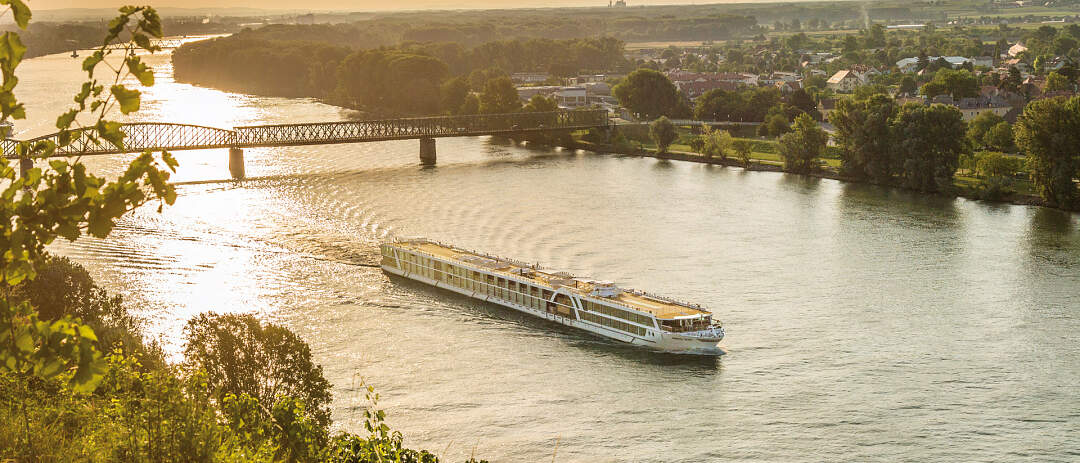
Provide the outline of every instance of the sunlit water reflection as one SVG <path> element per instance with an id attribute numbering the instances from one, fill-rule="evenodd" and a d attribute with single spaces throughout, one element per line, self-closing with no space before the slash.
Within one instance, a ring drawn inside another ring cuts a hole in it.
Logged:
<path id="1" fill-rule="evenodd" d="M 85 263 L 101 283 L 126 297 L 148 319 L 150 332 L 177 351 L 183 322 L 201 311 L 250 312 L 288 325 L 309 342 L 335 388 L 335 418 L 341 427 L 360 432 L 356 380 L 361 377 L 380 389 L 393 426 L 405 433 L 409 442 L 461 460 L 472 452 L 495 461 L 550 460 L 558 440 L 557 461 L 1076 460 L 1080 446 L 1080 353 L 1075 336 L 1080 328 L 1080 218 L 1053 210 L 940 198 L 834 181 L 555 149 L 532 149 L 484 137 L 438 140 L 439 167 L 420 168 L 416 141 L 246 150 L 248 181 L 230 181 L 224 150 L 179 152 L 179 200 L 159 215 L 154 204 L 131 215 L 109 239 L 57 244 L 54 250 Z M 728 356 L 720 359 L 656 355 L 565 330 L 464 298 L 389 279 L 373 267 L 377 242 L 394 234 L 427 236 L 703 303 L 726 323 Z M 139 118 L 217 126 L 346 119 L 349 112 L 312 101 L 245 96 L 174 83 L 166 57 L 153 57 L 158 84 L 147 91 Z M 61 54 L 24 62 L 19 95 L 30 107 L 30 120 L 18 125 L 19 138 L 47 133 L 79 84 L 78 62 Z M 132 155 L 88 158 L 94 171 L 115 174 Z"/>

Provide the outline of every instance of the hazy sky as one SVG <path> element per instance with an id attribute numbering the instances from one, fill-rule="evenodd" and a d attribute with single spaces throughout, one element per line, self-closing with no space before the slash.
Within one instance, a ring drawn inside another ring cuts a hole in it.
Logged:
<path id="1" fill-rule="evenodd" d="M 435 8 L 515 8 L 569 6 L 607 6 L 607 0 L 525 0 L 519 1 L 497 0 L 313 0 L 141 0 L 137 1 L 107 0 L 28 0 L 32 9 L 38 10 L 68 8 L 112 8 L 127 4 L 150 4 L 157 7 L 207 8 L 230 7 L 270 8 L 277 9 L 304 10 L 373 10 Z M 628 0 L 629 5 L 656 4 L 694 4 L 727 3 L 732 0 L 648 0 L 642 1 Z"/>

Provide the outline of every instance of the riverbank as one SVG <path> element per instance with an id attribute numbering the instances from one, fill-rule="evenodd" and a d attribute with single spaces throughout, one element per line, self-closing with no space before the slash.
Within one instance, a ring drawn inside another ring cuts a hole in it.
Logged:
<path id="1" fill-rule="evenodd" d="M 733 158 L 706 157 L 698 153 L 679 151 L 658 152 L 658 150 L 647 148 L 621 149 L 615 145 L 594 143 L 577 139 L 578 148 L 605 154 L 616 154 L 668 160 L 682 161 L 741 168 L 752 171 L 784 172 L 782 162 L 753 158 L 748 165 L 744 165 L 740 160 Z M 1051 207 L 1039 196 L 1016 192 L 1005 194 L 997 198 L 990 197 L 974 183 L 957 178 L 954 182 L 956 189 L 952 192 L 925 192 L 930 194 L 991 202 L 1030 206 Z M 824 166 L 808 174 L 795 174 L 853 183 L 868 183 L 839 173 L 838 168 L 830 166 Z M 897 185 L 881 185 L 896 188 L 904 188 Z"/>

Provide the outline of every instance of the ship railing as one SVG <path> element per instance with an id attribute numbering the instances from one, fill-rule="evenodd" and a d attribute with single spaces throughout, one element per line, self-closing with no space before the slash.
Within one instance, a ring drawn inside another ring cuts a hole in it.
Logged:
<path id="1" fill-rule="evenodd" d="M 468 253 L 525 268 L 529 268 L 540 271 L 547 270 L 538 263 L 528 263 L 479 251 L 460 248 L 451 244 L 425 238 L 415 238 L 411 239 L 403 239 L 396 242 L 409 243 L 423 242 L 436 245 L 451 249 Z M 433 254 L 422 251 L 416 250 L 416 252 L 435 257 Z"/>
<path id="2" fill-rule="evenodd" d="M 625 291 L 632 293 L 632 294 L 674 304 L 703 311 L 707 311 L 707 309 L 700 305 L 683 301 L 668 297 L 654 294 L 639 290 L 633 289 L 625 289 Z"/>
<path id="3" fill-rule="evenodd" d="M 417 249 L 410 249 L 409 251 L 417 254 L 422 255 L 436 259 L 447 259 L 447 257 L 438 255 Z M 495 268 L 490 268 L 486 271 L 498 272 L 510 276 L 520 277 L 523 275 L 514 274 L 508 271 L 502 270 Z M 517 263 L 513 261 L 508 261 L 504 260 L 505 262 L 512 263 L 521 267 L 533 268 L 536 269 L 535 267 L 529 267 L 527 264 Z M 497 257 L 479 253 L 474 253 L 481 256 L 494 259 L 498 259 Z M 424 240 L 432 243 L 444 246 L 446 245 L 429 240 Z M 464 262 L 465 264 L 474 265 L 468 262 Z M 474 251 L 465 251 L 471 253 Z M 416 242 L 411 240 L 408 242 Z M 452 248 L 460 250 L 459 248 Z"/>

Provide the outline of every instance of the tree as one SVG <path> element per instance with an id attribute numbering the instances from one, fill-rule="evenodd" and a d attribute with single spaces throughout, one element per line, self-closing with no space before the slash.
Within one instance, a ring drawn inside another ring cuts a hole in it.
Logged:
<path id="1" fill-rule="evenodd" d="M 964 98 L 978 96 L 978 81 L 973 74 L 965 70 L 955 70 L 944 68 L 936 72 L 932 80 L 923 86 L 921 90 L 923 94 L 931 98 L 941 94 L 950 94 L 955 101 Z"/>
<path id="2" fill-rule="evenodd" d="M 230 395 L 237 397 L 247 394 L 265 407 L 270 407 L 286 396 L 298 399 L 315 422 L 324 429 L 330 422 L 330 383 L 322 376 L 322 368 L 312 362 L 310 350 L 306 343 L 286 328 L 272 323 L 262 324 L 251 315 L 203 313 L 190 320 L 184 330 L 186 336 L 185 361 L 191 371 L 203 371 L 220 404 Z"/>
<path id="3" fill-rule="evenodd" d="M 163 353 L 155 346 L 144 345 L 139 320 L 129 313 L 120 296 L 109 295 L 104 289 L 96 285 L 85 268 L 66 257 L 47 255 L 36 269 L 37 276 L 32 280 L 25 280 L 13 289 L 12 297 L 17 300 L 27 300 L 38 312 L 41 321 L 51 322 L 70 317 L 80 320 L 87 326 L 93 329 L 100 350 L 106 352 L 123 347 L 127 352 L 136 354 L 142 359 L 142 363 L 156 366 L 164 364 Z"/>
<path id="4" fill-rule="evenodd" d="M 975 169 L 980 176 L 991 179 L 1009 179 L 1022 168 L 1022 163 L 1020 158 L 1005 155 L 998 152 L 984 152 L 975 153 L 976 164 Z"/>
<path id="5" fill-rule="evenodd" d="M 694 116 L 700 120 L 729 121 L 736 121 L 742 115 L 743 107 L 742 95 L 740 93 L 728 91 L 721 89 L 713 89 L 706 92 L 695 101 Z"/>
<path id="6" fill-rule="evenodd" d="M 453 114 L 463 114 L 463 110 L 466 99 L 470 94 L 468 81 L 461 76 L 447 80 L 440 86 L 441 104 L 443 111 Z"/>
<path id="7" fill-rule="evenodd" d="M 1077 187 L 1073 180 L 1080 172 L 1080 158 L 1077 154 L 1077 146 L 1080 146 L 1080 97 L 1074 97 L 1068 100 L 1061 98 L 1037 100 L 1029 103 L 1017 121 L 1015 128 L 1015 141 L 1019 149 L 1028 156 L 1032 180 L 1040 194 L 1049 204 L 1066 209 L 1080 207 L 1077 200 Z"/>
<path id="8" fill-rule="evenodd" d="M 1074 88 L 1072 82 L 1065 76 L 1057 72 L 1052 72 L 1047 75 L 1045 91 L 1049 92 L 1058 91 L 1070 91 Z"/>
<path id="9" fill-rule="evenodd" d="M 876 95 L 867 100 L 857 101 L 845 99 L 838 100 L 835 110 L 829 115 L 830 122 L 837 128 L 835 139 L 841 150 L 841 171 L 844 175 L 877 183 L 888 183 L 900 169 L 899 163 L 895 157 L 892 129 L 892 121 L 898 111 L 895 101 L 886 95 Z"/>
<path id="10" fill-rule="evenodd" d="M 866 44 L 868 48 L 878 48 L 886 46 L 885 25 L 878 23 L 870 25 L 869 33 Z"/>
<path id="11" fill-rule="evenodd" d="M 705 126 L 702 138 L 702 153 L 707 158 L 718 157 L 725 160 L 733 145 L 734 139 L 728 131 L 715 129 Z"/>
<path id="12" fill-rule="evenodd" d="M 1000 151 L 1011 152 L 1015 149 L 1013 133 L 1013 128 L 1007 121 L 1001 121 L 990 129 L 984 136 L 983 143 L 986 147 Z"/>
<path id="13" fill-rule="evenodd" d="M 758 126 L 758 135 L 765 135 L 773 137 L 778 137 L 792 131 L 792 120 L 787 118 L 787 113 L 782 106 L 778 105 L 769 109 L 769 113 L 765 116 L 765 123 Z"/>
<path id="14" fill-rule="evenodd" d="M 484 69 L 476 69 L 469 74 L 468 79 L 472 91 L 480 92 L 484 91 L 487 84 L 490 81 L 498 78 L 505 77 L 509 78 L 509 75 L 501 69 L 496 67 L 491 67 Z"/>
<path id="15" fill-rule="evenodd" d="M 1007 77 L 1003 78 L 999 83 L 998 87 L 1003 90 L 1014 92 L 1019 92 L 1023 81 L 1022 75 L 1018 68 L 1014 66 L 1010 66 Z"/>
<path id="16" fill-rule="evenodd" d="M 925 50 L 920 50 L 917 60 L 916 65 L 918 70 L 923 70 L 927 68 L 930 64 L 929 58 L 927 55 Z"/>
<path id="17" fill-rule="evenodd" d="M 735 139 L 732 146 L 734 151 L 744 168 L 748 168 L 751 162 L 752 146 L 750 141 L 743 139 Z"/>
<path id="18" fill-rule="evenodd" d="M 525 112 L 550 112 L 558 110 L 558 105 L 555 99 L 538 94 L 532 96 L 527 104 L 521 110 Z"/>
<path id="19" fill-rule="evenodd" d="M 901 79 L 899 85 L 899 93 L 906 95 L 913 95 L 918 89 L 916 80 L 910 75 L 904 75 Z"/>
<path id="20" fill-rule="evenodd" d="M 940 191 L 952 188 L 952 180 L 959 163 L 960 154 L 965 153 L 967 145 L 964 140 L 965 124 L 959 110 L 953 106 L 938 104 L 927 106 L 916 104 L 908 104 L 902 107 L 894 122 L 895 142 L 902 165 L 903 186 L 922 191 Z"/>
<path id="21" fill-rule="evenodd" d="M 817 105 L 813 98 L 804 89 L 800 88 L 792 92 L 788 99 L 790 105 L 797 108 L 806 113 L 813 115 L 817 110 Z M 816 117 L 820 118 L 820 114 Z"/>
<path id="22" fill-rule="evenodd" d="M 853 91 L 852 98 L 856 100 L 864 100 L 869 98 L 874 95 L 883 94 L 888 94 L 888 90 L 883 84 L 870 84 L 858 86 Z"/>
<path id="23" fill-rule="evenodd" d="M 677 138 L 676 127 L 666 116 L 662 116 L 650 124 L 650 136 L 657 146 L 657 152 L 660 153 L 666 152 L 671 143 Z"/>
<path id="24" fill-rule="evenodd" d="M 465 98 L 460 110 L 460 114 L 469 115 L 476 114 L 480 114 L 480 100 L 478 96 L 474 94 L 470 93 Z"/>
<path id="25" fill-rule="evenodd" d="M 1004 121 L 1002 117 L 990 111 L 985 111 L 980 113 L 969 122 L 966 136 L 973 146 L 979 147 L 984 146 L 986 134 L 995 126 Z"/>
<path id="26" fill-rule="evenodd" d="M 509 113 L 519 110 L 521 106 L 519 95 L 510 78 L 506 77 L 499 77 L 489 80 L 484 86 L 484 90 L 479 97 L 479 113 L 490 114 Z"/>
<path id="27" fill-rule="evenodd" d="M 828 135 L 808 114 L 802 114 L 796 118 L 792 132 L 781 137 L 779 141 L 780 153 L 784 160 L 784 171 L 799 173 L 807 173 L 817 168 L 819 159 L 826 146 L 828 139 Z"/>
<path id="28" fill-rule="evenodd" d="M 940 70 L 945 69 L 952 69 L 952 64 L 942 57 L 938 57 L 938 58 L 930 62 L 928 66 L 925 68 L 927 72 L 935 73 Z"/>
<path id="29" fill-rule="evenodd" d="M 446 64 L 436 58 L 393 50 L 359 50 L 347 56 L 338 68 L 338 93 L 349 105 L 372 114 L 390 115 L 437 114 L 441 104 L 440 85 L 449 72 Z"/>
<path id="30" fill-rule="evenodd" d="M 621 105 L 625 107 L 640 119 L 652 119 L 662 116 L 673 116 L 678 110 L 680 101 L 677 89 L 665 75 L 657 71 L 648 69 L 638 69 L 630 74 L 625 80 L 611 89 Z"/>

